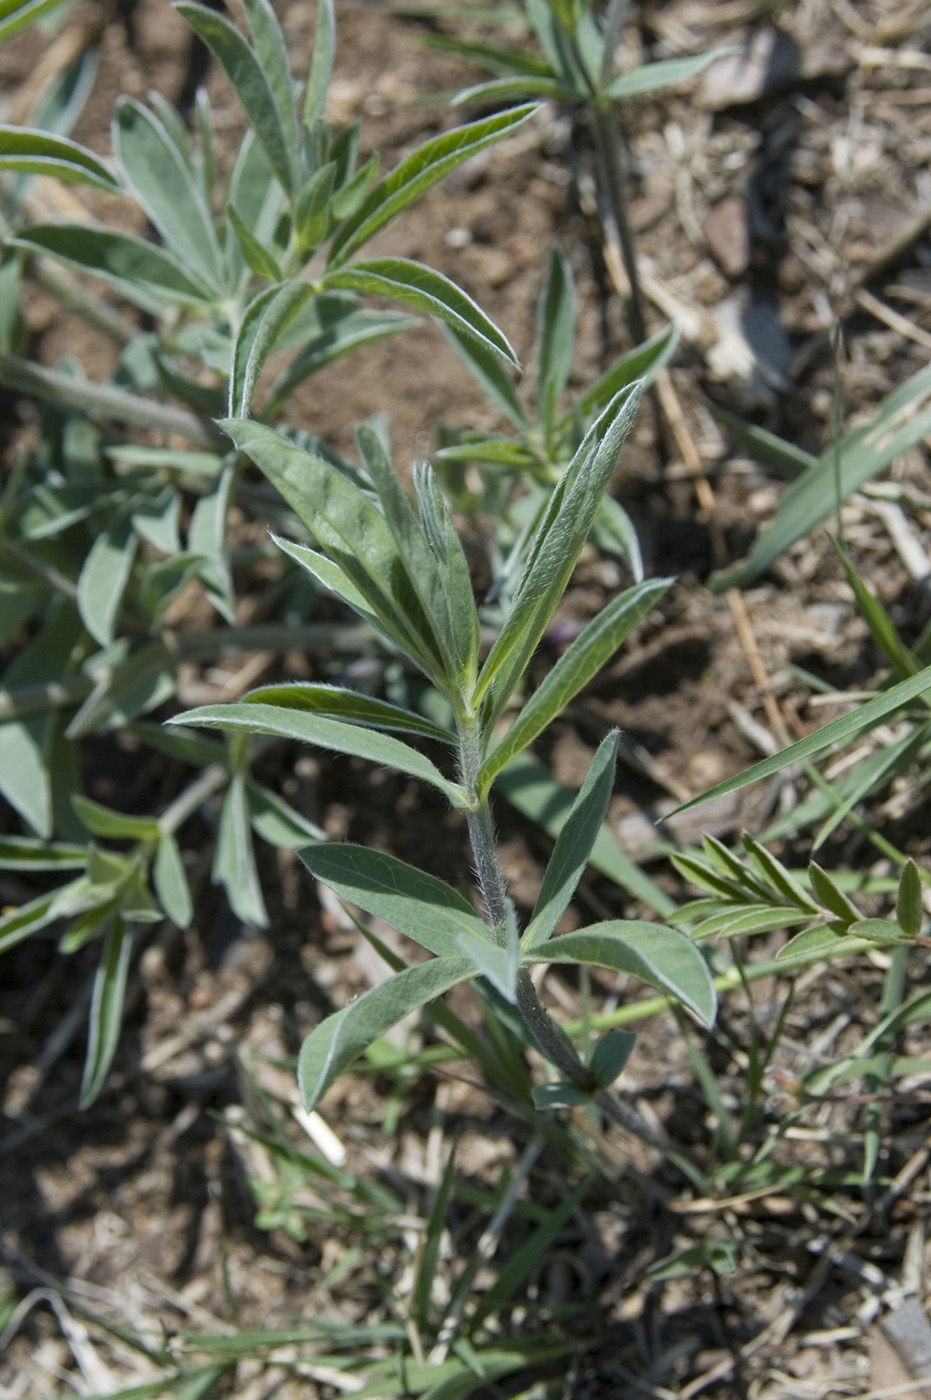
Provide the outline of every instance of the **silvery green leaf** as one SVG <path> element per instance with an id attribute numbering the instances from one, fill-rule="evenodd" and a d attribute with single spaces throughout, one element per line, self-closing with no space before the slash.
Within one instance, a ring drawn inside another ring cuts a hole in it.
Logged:
<path id="1" fill-rule="evenodd" d="M 482 765 L 477 779 L 479 790 L 485 792 L 507 763 L 538 736 L 610 659 L 630 633 L 670 586 L 672 579 L 656 579 L 637 584 L 614 599 L 589 623 L 571 644 L 524 706 L 512 727 Z M 515 611 L 520 605 L 520 589 L 513 605 Z"/>
<path id="2" fill-rule="evenodd" d="M 478 975 L 485 978 L 509 1003 L 517 1004 L 517 976 L 518 968 L 515 950 L 499 946 L 486 940 L 480 942 L 469 935 L 461 935 L 455 940 L 456 951 L 469 959 Z"/>
<path id="3" fill-rule="evenodd" d="M 462 360 L 472 375 L 501 411 L 517 429 L 523 431 L 528 428 L 528 420 L 509 372 L 502 363 L 499 355 L 473 336 L 466 335 L 451 325 L 443 324 L 442 328 Z"/>
<path id="4" fill-rule="evenodd" d="M 636 1039 L 635 1033 L 619 1029 L 612 1029 L 602 1034 L 595 1046 L 590 1063 L 590 1067 L 600 1090 L 609 1088 L 621 1074 L 629 1058 Z"/>
<path id="5" fill-rule="evenodd" d="M 333 0 L 318 0 L 314 45 L 310 71 L 307 83 L 303 121 L 306 128 L 311 131 L 317 121 L 322 118 L 331 76 L 335 51 L 335 18 Z"/>
<path id="6" fill-rule="evenodd" d="M 492 692 L 486 720 L 489 725 L 500 715 L 538 644 L 572 574 L 577 558 L 590 532 L 597 508 L 613 473 L 620 447 L 630 428 L 639 396 L 638 384 L 620 392 L 589 431 L 554 490 L 526 560 L 505 623 L 483 667 L 472 703 L 477 703 Z"/>
<path id="7" fill-rule="evenodd" d="M 431 783 L 442 791 L 454 806 L 464 805 L 465 793 L 460 786 L 447 780 L 430 760 L 399 740 L 364 728 L 299 710 L 283 709 L 277 706 L 242 703 L 202 707 L 178 715 L 169 723 L 192 724 L 242 733 L 259 733 L 308 743 L 334 751 L 355 755 L 397 770 Z"/>
<path id="8" fill-rule="evenodd" d="M 228 787 L 221 812 L 216 841 L 213 868 L 214 883 L 222 883 L 227 892 L 231 906 L 243 923 L 263 928 L 268 926 L 268 918 L 259 880 L 250 828 L 248 801 L 244 777 L 240 774 L 234 774 Z"/>
<path id="9" fill-rule="evenodd" d="M 53 906 L 60 891 L 56 890 L 42 895 L 29 902 L 8 910 L 0 916 L 0 953 L 4 953 L 9 949 L 59 918 L 58 912 Z"/>
<path id="10" fill-rule="evenodd" d="M 129 580 L 139 542 L 128 514 L 117 518 L 97 535 L 87 555 L 78 580 L 77 601 L 82 620 L 90 633 L 101 646 L 108 646 L 113 640 L 122 597 Z"/>
<path id="11" fill-rule="evenodd" d="M 291 167 L 296 167 L 298 144 L 298 125 L 295 101 L 295 86 L 291 75 L 285 39 L 270 0 L 243 0 L 243 5 L 255 48 L 255 53 L 274 99 L 289 155 Z"/>
<path id="12" fill-rule="evenodd" d="M 465 292 L 441 273 L 420 263 L 397 257 L 382 257 L 357 261 L 347 266 L 340 266 L 324 274 L 324 287 L 381 295 L 436 317 L 455 329 L 489 347 L 515 366 L 519 363 L 515 353 L 504 335 Z"/>
<path id="13" fill-rule="evenodd" d="M 619 733 L 613 730 L 602 742 L 593 758 L 584 782 L 560 832 L 546 869 L 534 910 L 521 941 L 525 949 L 547 942 L 572 898 L 579 879 L 588 863 L 606 813 L 613 786 Z"/>
<path id="14" fill-rule="evenodd" d="M 310 840 L 326 841 L 326 833 L 274 792 L 251 779 L 246 779 L 246 785 L 251 823 L 254 830 L 262 839 L 276 846 L 294 849 Z"/>
<path id="15" fill-rule="evenodd" d="M 419 714 L 375 697 L 339 686 L 310 682 L 290 682 L 259 687 L 247 693 L 243 702 L 277 705 L 290 709 L 305 709 L 319 714 L 372 728 L 419 734 L 449 744 L 454 742 L 456 736 Z"/>
<path id="16" fill-rule="evenodd" d="M 0 44 L 41 17 L 60 7 L 66 0 L 6 0 L 0 7 Z"/>
<path id="17" fill-rule="evenodd" d="M 166 483 L 161 489 L 149 490 L 143 495 L 136 497 L 131 506 L 130 519 L 137 534 L 162 553 L 170 556 L 180 551 L 179 523 L 181 504 L 181 494 L 173 485 Z"/>
<path id="18" fill-rule="evenodd" d="M 264 289 L 251 301 L 244 314 L 236 336 L 229 386 L 229 413 L 231 417 L 248 417 L 257 380 L 267 360 L 276 347 L 278 340 L 314 293 L 313 285 L 305 282 L 290 282 Z"/>
<path id="19" fill-rule="evenodd" d="M 183 0 L 175 8 L 207 46 L 226 73 L 254 133 L 264 149 L 270 163 L 283 188 L 289 193 L 294 189 L 293 153 L 272 86 L 254 51 L 233 24 L 224 16 L 206 7 Z"/>
<path id="20" fill-rule="evenodd" d="M 86 848 L 80 844 L 48 841 L 28 837 L 4 836 L 0 838 L 0 869 L 33 871 L 63 869 L 84 869 L 86 857 Z"/>
<path id="21" fill-rule="evenodd" d="M 218 295 L 222 288 L 224 264 L 211 213 L 189 158 L 189 151 L 181 150 L 163 123 L 155 114 L 131 98 L 121 98 L 116 107 L 112 131 L 113 145 L 128 185 L 169 249 L 197 280 Z"/>
<path id="22" fill-rule="evenodd" d="M 94 687 L 68 725 L 64 736 L 70 740 L 125 724 L 169 699 L 175 690 L 177 682 L 176 662 L 161 640 L 146 642 L 135 649 L 130 648 L 127 639 L 121 638 L 115 647 L 90 659 L 84 666 L 94 680 Z"/>
<path id="23" fill-rule="evenodd" d="M 129 815 L 106 807 L 78 793 L 73 800 L 74 807 L 83 824 L 90 833 L 97 836 L 138 841 L 158 839 L 159 834 L 158 820 L 154 817 Z"/>
<path id="24" fill-rule="evenodd" d="M 458 892 L 438 879 L 387 854 L 356 845 L 332 843 L 305 847 L 298 854 L 313 875 L 335 890 L 340 896 L 389 924 L 439 957 L 461 952 L 457 944 L 459 938 L 489 943 L 489 931 L 472 907 Z"/>
<path id="25" fill-rule="evenodd" d="M 513 131 L 538 111 L 536 105 L 526 104 L 465 125 L 430 139 L 419 147 L 371 190 L 361 207 L 338 228 L 331 242 L 327 263 L 331 268 L 341 264 L 425 191 L 451 170 Z"/>
<path id="26" fill-rule="evenodd" d="M 586 422 L 592 414 L 600 412 L 620 390 L 640 379 L 645 389 L 650 385 L 675 351 L 680 337 L 679 327 L 673 323 L 656 335 L 622 356 L 593 385 L 580 395 L 576 409 L 570 407 L 560 420 L 558 428 L 564 432 L 571 427 L 573 412 L 578 411 Z"/>
<path id="27" fill-rule="evenodd" d="M 122 917 L 114 916 L 109 925 L 94 982 L 89 1020 L 88 1043 L 80 1096 L 80 1108 L 87 1108 L 93 1103 L 102 1088 L 116 1049 L 121 1028 L 126 985 L 132 948 L 132 937 Z"/>
<path id="28" fill-rule="evenodd" d="M 155 892 L 166 915 L 179 929 L 184 930 L 189 927 L 193 914 L 193 907 L 186 873 L 178 844 L 172 833 L 164 832 L 160 835 L 152 869 L 152 876 Z"/>
<path id="29" fill-rule="evenodd" d="M 236 475 L 235 464 L 229 461 L 197 502 L 193 510 L 188 531 L 187 544 L 189 552 L 202 556 L 203 562 L 199 571 L 207 596 L 227 622 L 233 623 L 235 616 L 235 606 L 229 562 L 229 549 L 226 522 Z"/>
<path id="30" fill-rule="evenodd" d="M 395 974 L 321 1023 L 304 1042 L 299 1055 L 298 1078 L 302 1101 L 308 1112 L 313 1109 L 331 1083 L 362 1054 L 369 1045 L 407 1015 L 441 996 L 454 986 L 474 978 L 476 971 L 468 959 L 452 956 L 433 959 Z"/>
<path id="31" fill-rule="evenodd" d="M 305 380 L 332 363 L 362 346 L 418 326 L 419 319 L 397 311 L 367 309 L 359 307 L 343 314 L 339 320 L 321 328 L 318 334 L 304 338 L 300 352 L 275 381 L 264 406 L 266 417 L 274 417 L 288 398 Z M 287 332 L 282 339 L 282 349 L 289 339 Z"/>
<path id="32" fill-rule="evenodd" d="M 716 1013 L 716 996 L 713 982 L 705 960 L 693 943 L 684 933 L 662 925 L 633 920 L 616 920 L 594 924 L 578 932 L 565 934 L 523 954 L 522 962 L 563 962 L 604 967 L 632 975 L 663 992 L 673 995 L 689 1008 L 707 1025 L 712 1024 Z"/>
<path id="33" fill-rule="evenodd" d="M 620 101 L 645 93 L 657 91 L 700 75 L 721 58 L 741 52 L 740 46 L 731 46 L 701 54 L 644 64 L 617 77 L 603 89 L 601 96 L 606 99 Z"/>
<path id="34" fill-rule="evenodd" d="M 568 382 L 574 348 L 575 336 L 574 283 L 568 260 L 560 248 L 554 246 L 550 251 L 546 278 L 537 311 L 536 342 L 538 363 L 537 374 L 537 414 L 549 433 L 556 420 L 556 405 Z"/>
<path id="35" fill-rule="evenodd" d="M 135 304 L 156 314 L 162 311 L 164 300 L 195 306 L 210 301 L 210 293 L 201 282 L 187 272 L 169 252 L 134 235 L 99 227 L 72 222 L 58 225 L 32 225 L 20 231 L 15 238 L 17 245 L 35 252 L 44 253 L 113 284 Z"/>
<path id="36" fill-rule="evenodd" d="M 104 190 L 109 193 L 120 193 L 119 186 L 110 170 L 95 155 L 67 137 L 51 135 L 47 132 L 24 127 L 0 124 L 0 168 L 57 178 L 66 182 L 87 184 Z"/>
<path id="37" fill-rule="evenodd" d="M 605 553 L 618 554 L 626 560 L 635 580 L 641 582 L 644 576 L 643 564 L 639 541 L 632 521 L 619 502 L 609 495 L 605 495 L 599 504 L 591 534 L 592 542 Z"/>
<path id="38" fill-rule="evenodd" d="M 253 234 L 233 204 L 227 203 L 226 214 L 238 241 L 245 261 L 249 269 L 254 275 L 276 283 L 282 281 L 282 273 L 279 263 L 270 248 Z"/>

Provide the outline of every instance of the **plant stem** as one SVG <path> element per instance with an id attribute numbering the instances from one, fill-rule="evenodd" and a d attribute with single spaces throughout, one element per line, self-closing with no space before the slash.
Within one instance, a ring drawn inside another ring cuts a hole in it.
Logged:
<path id="1" fill-rule="evenodd" d="M 594 126 L 595 144 L 603 193 L 619 240 L 622 256 L 630 287 L 630 298 L 628 312 L 631 332 L 638 345 L 647 337 L 642 295 L 637 269 L 634 242 L 628 215 L 626 157 L 625 148 L 614 104 L 602 106 L 596 103 L 590 109 Z"/>
<path id="2" fill-rule="evenodd" d="M 206 801 L 227 784 L 230 778 L 230 772 L 226 764 L 212 764 L 167 807 L 159 819 L 159 827 L 165 834 L 172 834 Z"/>

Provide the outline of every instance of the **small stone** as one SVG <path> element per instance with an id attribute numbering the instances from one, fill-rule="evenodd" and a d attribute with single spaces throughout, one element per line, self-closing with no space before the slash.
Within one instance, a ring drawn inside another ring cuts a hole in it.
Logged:
<path id="1" fill-rule="evenodd" d="M 715 261 L 729 278 L 738 279 L 746 272 L 750 261 L 750 240 L 747 208 L 744 200 L 734 195 L 721 200 L 710 209 L 702 223 L 702 231 L 711 254 Z"/>
<path id="2" fill-rule="evenodd" d="M 705 72 L 701 95 L 702 105 L 713 110 L 721 110 L 734 106 L 756 102 L 761 98 L 792 86 L 801 75 L 801 62 L 798 46 L 788 34 L 772 25 L 758 30 L 751 38 L 744 52 L 723 58 Z"/>

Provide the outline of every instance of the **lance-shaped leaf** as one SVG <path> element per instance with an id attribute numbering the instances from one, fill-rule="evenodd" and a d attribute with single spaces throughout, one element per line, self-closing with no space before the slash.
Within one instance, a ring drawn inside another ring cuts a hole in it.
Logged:
<path id="1" fill-rule="evenodd" d="M 284 189 L 290 193 L 294 187 L 294 173 L 291 148 L 272 87 L 255 53 L 234 25 L 222 15 L 201 5 L 189 3 L 185 1 L 174 6 L 211 51 L 226 73 L 254 133 L 264 149 L 269 161 Z"/>
<path id="2" fill-rule="evenodd" d="M 146 309 L 159 310 L 161 298 L 184 305 L 200 305 L 209 300 L 209 293 L 201 283 L 193 278 L 168 252 L 134 235 L 77 223 L 57 225 L 34 225 L 21 231 L 15 239 L 16 245 L 44 253 L 116 285 L 130 300 Z"/>
<path id="3" fill-rule="evenodd" d="M 66 0 L 5 0 L 0 6 L 0 43 L 30 24 L 40 17 L 61 6 Z"/>
<path id="4" fill-rule="evenodd" d="M 335 17 L 333 0 L 318 0 L 314 45 L 310 71 L 305 95 L 304 124 L 308 130 L 312 130 L 316 122 L 322 118 L 335 55 Z"/>
<path id="5" fill-rule="evenodd" d="M 609 483 L 621 445 L 631 426 L 639 395 L 639 385 L 633 385 L 622 391 L 593 425 L 554 490 L 524 566 L 507 618 L 482 670 L 473 703 L 479 703 L 493 687 L 487 718 L 489 725 L 501 713 L 540 640 L 570 578 L 583 545 L 587 540 L 599 503 Z"/>
<path id="6" fill-rule="evenodd" d="M 675 995 L 707 1025 L 712 1024 L 716 1010 L 716 995 L 712 979 L 704 959 L 691 940 L 683 933 L 659 924 L 618 920 L 594 924 L 579 932 L 562 935 L 524 953 L 522 962 L 571 963 L 604 967 L 632 975 L 663 992 Z"/>
<path id="7" fill-rule="evenodd" d="M 117 105 L 112 133 L 114 147 L 126 180 L 141 206 L 170 249 L 195 276 L 215 293 L 222 287 L 223 259 L 210 211 L 195 172 L 165 126 L 151 111 L 129 98 L 122 98 Z"/>
<path id="8" fill-rule="evenodd" d="M 931 690 L 931 666 L 901 682 L 882 694 L 769 758 L 765 759 L 677 808 L 676 812 L 684 811 L 711 799 L 739 789 L 826 750 L 832 750 L 870 730 L 888 715 Z"/>
<path id="9" fill-rule="evenodd" d="M 612 601 L 589 623 L 572 643 L 525 705 L 515 723 L 482 765 L 477 780 L 479 791 L 485 793 L 499 772 L 539 735 L 613 655 L 633 629 L 670 585 L 672 579 L 655 579 L 635 585 Z M 520 592 L 513 606 L 519 607 Z"/>
<path id="10" fill-rule="evenodd" d="M 447 780 L 430 760 L 405 743 L 391 737 L 354 725 L 298 710 L 288 710 L 272 705 L 238 703 L 197 708 L 175 717 L 170 723 L 193 724 L 235 732 L 258 733 L 308 743 L 334 751 L 354 755 L 397 770 L 431 783 L 442 791 L 454 806 L 465 806 L 466 796 L 461 786 Z"/>
<path id="11" fill-rule="evenodd" d="M 529 427 L 528 420 L 509 372 L 502 364 L 499 356 L 473 337 L 465 335 L 448 325 L 443 325 L 444 332 L 472 375 L 501 411 L 519 431 L 524 431 Z"/>
<path id="12" fill-rule="evenodd" d="M 600 743 L 578 795 L 560 832 L 548 864 L 532 916 L 523 936 L 522 945 L 526 950 L 547 942 L 574 894 L 578 881 L 588 862 L 605 816 L 613 787 L 619 732 L 614 730 Z"/>
<path id="13" fill-rule="evenodd" d="M 247 417 L 251 410 L 252 399 L 259 374 L 280 338 L 315 292 L 313 286 L 305 282 L 293 282 L 265 289 L 252 300 L 243 317 L 235 340 L 229 386 L 229 413 L 231 417 Z"/>
<path id="14" fill-rule="evenodd" d="M 275 102 L 292 165 L 296 162 L 298 143 L 298 126 L 294 83 L 291 75 L 285 39 L 270 0 L 243 0 L 246 17 L 251 32 L 257 58 Z"/>
<path id="15" fill-rule="evenodd" d="M 462 106 L 477 103 L 503 103 L 530 99 L 561 100 L 571 100 L 574 94 L 566 85 L 551 77 L 526 75 L 522 77 L 505 77 L 487 80 L 460 90 L 453 99 L 453 106 Z"/>
<path id="16" fill-rule="evenodd" d="M 324 274 L 324 287 L 385 296 L 436 317 L 451 327 L 491 348 L 515 366 L 519 363 L 515 353 L 504 335 L 465 292 L 441 273 L 418 262 L 398 257 L 382 257 L 358 261 Z"/>
<path id="17" fill-rule="evenodd" d="M 80 1096 L 80 1108 L 86 1108 L 94 1101 L 103 1085 L 119 1040 L 128 971 L 132 948 L 131 936 L 122 918 L 116 915 L 109 926 L 94 982 L 89 1021 L 88 1043 Z"/>
<path id="18" fill-rule="evenodd" d="M 225 619 L 232 623 L 235 616 L 235 606 L 229 558 L 229 542 L 226 523 L 236 477 L 235 463 L 229 461 L 197 502 L 192 513 L 187 542 L 189 552 L 203 556 L 199 574 L 209 599 Z"/>
<path id="19" fill-rule="evenodd" d="M 623 100 L 637 95 L 662 89 L 698 76 L 722 58 L 741 52 L 740 46 L 731 46 L 701 54 L 649 63 L 616 77 L 602 92 L 601 97 L 613 100 Z"/>
<path id="20" fill-rule="evenodd" d="M 527 104 L 460 127 L 425 142 L 373 188 L 361 206 L 337 230 L 331 242 L 328 260 L 330 268 L 341 264 L 380 229 L 447 173 L 523 124 L 537 109 L 533 104 Z"/>
<path id="21" fill-rule="evenodd" d="M 77 601 L 82 621 L 101 646 L 107 646 L 112 642 L 122 597 L 129 579 L 138 544 L 138 539 L 127 514 L 115 520 L 97 536 L 84 562 L 78 581 Z"/>
<path id="22" fill-rule="evenodd" d="M 251 779 L 246 779 L 246 786 L 249 802 L 250 819 L 254 831 L 263 839 L 273 845 L 294 849 L 310 840 L 326 841 L 326 833 L 274 792 Z"/>
<path id="23" fill-rule="evenodd" d="M 254 275 L 276 283 L 282 281 L 282 273 L 278 260 L 266 244 L 254 235 L 234 205 L 230 201 L 226 208 L 226 215 L 238 241 L 245 263 Z"/>
<path id="24" fill-rule="evenodd" d="M 222 807 L 217 836 L 212 875 L 214 883 L 222 883 L 227 892 L 232 908 L 243 923 L 267 928 L 268 918 L 259 880 L 250 826 L 248 801 L 243 774 L 235 774 L 231 781 Z"/>
<path id="25" fill-rule="evenodd" d="M 83 869 L 86 861 L 86 850 L 83 845 L 59 842 L 51 842 L 29 837 L 3 836 L 0 840 L 0 869 L 30 871 L 64 869 Z"/>
<path id="26" fill-rule="evenodd" d="M 419 601 L 404 560 L 385 519 L 375 503 L 329 463 L 298 448 L 276 432 L 249 420 L 231 419 L 222 424 L 239 449 L 247 453 L 289 503 L 312 534 L 319 539 L 329 557 L 362 598 L 367 612 L 378 619 L 381 627 L 432 679 L 444 676 L 443 653 Z"/>
<path id="27" fill-rule="evenodd" d="M 266 417 L 274 418 L 286 400 L 305 380 L 334 362 L 362 346 L 418 326 L 419 319 L 401 312 L 369 309 L 359 307 L 346 312 L 337 320 L 309 339 L 305 338 L 301 351 L 276 380 L 262 409 Z"/>
<path id="28" fill-rule="evenodd" d="M 375 697 L 339 686 L 309 682 L 292 682 L 258 687 L 244 696 L 244 703 L 259 703 L 293 709 L 303 709 L 332 718 L 372 728 L 414 733 L 449 744 L 454 742 L 455 736 L 421 715 Z"/>
<path id="29" fill-rule="evenodd" d="M 178 843 L 171 833 L 165 832 L 160 835 L 152 870 L 153 885 L 158 899 L 167 917 L 181 930 L 189 927 L 193 914 L 193 906 L 187 877 Z"/>
<path id="30" fill-rule="evenodd" d="M 342 897 L 389 924 L 438 956 L 460 953 L 455 941 L 460 938 L 489 942 L 489 931 L 472 907 L 457 891 L 436 878 L 389 855 L 364 847 L 343 843 L 308 846 L 297 853 L 314 876 L 332 888 Z"/>
<path id="31" fill-rule="evenodd" d="M 439 570 L 441 591 L 448 620 L 448 634 L 453 643 L 455 661 L 460 676 L 466 685 L 470 685 L 476 676 L 481 641 L 480 626 L 468 564 L 463 547 L 450 515 L 448 506 L 429 463 L 420 461 L 414 465 L 413 477 L 423 529 Z"/>
<path id="32" fill-rule="evenodd" d="M 536 338 L 538 357 L 537 384 L 537 413 L 548 432 L 555 420 L 556 403 L 566 387 L 571 367 L 575 335 L 574 284 L 568 260 L 560 248 L 554 247 L 550 252 L 546 278 L 537 311 Z"/>
<path id="33" fill-rule="evenodd" d="M 111 193 L 119 193 L 119 185 L 112 173 L 95 155 L 67 137 L 52 135 L 45 131 L 0 124 L 0 169 L 9 169 L 31 174 L 55 177 L 67 182 L 88 184 Z"/>
<path id="34" fill-rule="evenodd" d="M 456 956 L 435 959 L 406 969 L 392 976 L 321 1023 L 304 1042 L 298 1059 L 298 1080 L 304 1108 L 311 1111 L 332 1082 L 361 1055 L 368 1046 L 406 1016 L 435 1000 L 453 987 L 476 976 L 476 970 L 468 959 Z"/>
<path id="35" fill-rule="evenodd" d="M 641 380 L 643 389 L 649 386 L 675 351 L 680 335 L 678 326 L 674 323 L 621 357 L 592 385 L 579 397 L 578 404 L 568 409 L 559 421 L 559 431 L 567 431 L 571 428 L 574 415 L 580 412 L 584 422 L 600 411 L 620 390 L 637 380 Z"/>
<path id="36" fill-rule="evenodd" d="M 94 835 L 111 838 L 143 841 L 157 839 L 159 835 L 158 819 L 154 817 L 129 815 L 106 807 L 78 793 L 73 799 L 73 805 L 84 826 Z"/>

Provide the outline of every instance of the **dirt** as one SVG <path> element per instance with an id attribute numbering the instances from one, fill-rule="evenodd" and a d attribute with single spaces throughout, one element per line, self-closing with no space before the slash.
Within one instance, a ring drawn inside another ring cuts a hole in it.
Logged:
<path id="1" fill-rule="evenodd" d="M 198 921 L 187 933 L 158 928 L 136 965 L 124 1037 L 105 1091 L 90 1112 L 76 1112 L 94 950 L 66 961 L 37 939 L 6 955 L 0 1009 L 18 1028 L 4 1039 L 3 1260 L 9 1286 L 33 1301 L 4 1338 L 0 1382 L 9 1396 L 107 1392 L 147 1380 L 155 1363 L 128 1345 L 129 1332 L 157 1348 L 176 1332 L 268 1328 L 322 1315 L 356 1323 L 402 1313 L 412 1248 L 397 1220 L 426 1217 L 452 1137 L 458 1136 L 457 1173 L 487 1200 L 534 1136 L 459 1063 L 415 1076 L 344 1076 L 326 1097 L 322 1114 L 346 1147 L 349 1166 L 394 1192 L 397 1208 L 352 1221 L 360 1203 L 346 1183 L 328 1194 L 347 1208 L 342 1224 L 314 1220 L 306 1181 L 292 1198 L 281 1163 L 241 1132 L 243 1120 L 307 1145 L 291 1121 L 292 1061 L 307 1030 L 378 976 L 345 914 L 315 893 L 295 856 L 266 849 L 262 875 L 272 932 L 243 929 L 210 883 L 209 827 L 185 832 Z M 705 589 L 711 570 L 743 555 L 783 488 L 720 424 L 717 408 L 743 415 L 814 453 L 828 442 L 835 414 L 859 422 L 928 358 L 931 248 L 926 230 L 884 264 L 903 222 L 929 202 L 930 56 L 919 6 L 787 4 L 776 17 L 790 44 L 781 81 L 763 98 L 717 109 L 703 84 L 631 105 L 624 118 L 633 154 L 632 215 L 650 278 L 650 330 L 676 311 L 685 330 L 670 376 L 707 489 L 703 496 L 661 414 L 642 412 L 614 486 L 640 531 L 648 573 L 674 573 L 678 582 L 632 642 L 537 748 L 561 782 L 578 787 L 597 742 L 615 724 L 625 736 L 610 820 L 664 888 L 683 898 L 684 885 L 654 848 L 658 816 L 761 756 L 768 716 L 730 603 Z M 882 1189 L 858 1188 L 864 1105 L 842 1094 L 821 1104 L 778 1145 L 770 1189 L 709 1198 L 639 1140 L 577 1116 L 572 1149 L 547 1146 L 532 1169 L 527 1200 L 551 1206 L 583 1175 L 584 1142 L 600 1164 L 589 1193 L 504 1321 L 518 1331 L 540 1318 L 559 1335 L 584 1326 L 587 1341 L 561 1392 L 575 1400 L 629 1396 L 792 1397 L 863 1393 L 885 1381 L 869 1348 L 881 1314 L 930 1286 L 923 1226 L 929 1199 L 926 1092 L 921 1085 L 883 1112 Z M 568 253 L 580 296 L 574 387 L 583 388 L 630 344 L 600 239 L 587 142 L 566 111 L 545 111 L 530 128 L 432 189 L 377 245 L 439 267 L 477 298 L 532 370 L 535 305 L 549 247 L 557 238 Z M 799 543 L 745 593 L 752 632 L 789 739 L 815 729 L 826 717 L 799 668 L 852 691 L 874 684 L 880 665 L 828 540 L 820 532 Z M 496 420 L 437 329 L 428 324 L 317 376 L 298 401 L 295 422 L 351 452 L 353 423 L 386 410 L 399 464 L 431 451 L 441 422 L 491 429 Z M 437 23 L 341 4 L 331 118 L 358 118 L 389 166 L 454 118 L 442 100 L 475 72 L 421 42 Z M 377 845 L 448 879 L 469 876 L 462 820 L 410 781 L 316 754 L 262 775 L 336 837 Z M 111 106 L 120 91 L 186 100 L 200 68 L 183 23 L 163 0 L 78 6 L 74 19 L 98 35 L 101 68 L 74 136 L 105 154 Z M 776 1067 L 787 1078 L 855 1040 L 874 1023 L 885 964 L 879 954 L 859 965 L 803 974 L 785 1021 Z M 721 1144 L 675 1021 L 654 1017 L 643 1029 L 625 1081 L 626 1097 L 710 1172 Z M 926 581 L 909 577 L 875 496 L 862 494 L 844 512 L 850 555 L 910 642 L 928 621 Z M 731 1113 L 746 1101 L 747 1044 L 776 1025 L 788 984 L 774 976 L 728 1007 L 705 1046 Z M 631 32 L 647 47 L 666 37 L 712 46 L 773 30 L 754 6 L 675 3 L 642 7 Z M 46 363 L 73 352 L 90 375 L 107 373 L 113 352 L 37 296 L 30 307 L 34 347 Z M 499 803 L 505 870 L 520 907 L 533 904 L 549 845 L 538 829 Z M 644 1270 L 666 1254 L 712 1237 L 745 1241 L 734 1275 L 696 1267 L 682 1277 L 651 1284 Z M 627 578 L 623 567 L 587 552 L 567 603 L 571 617 L 586 618 Z M 931 542 L 926 448 L 901 456 L 886 477 L 920 502 L 909 525 L 927 555 Z M 295 1378 L 243 1362 L 235 1393 L 334 1396 L 333 1376 Z M 931 840 L 921 788 L 898 793 L 893 840 L 927 867 Z M 764 826 L 785 790 L 751 788 L 715 817 L 721 837 Z M 442 1274 L 451 1281 L 488 1219 L 461 1197 Z M 605 879 L 589 878 L 574 917 L 644 914 Z M 851 824 L 842 826 L 822 863 L 888 873 Z M 0 50 L 0 82 L 13 100 L 38 56 L 33 36 Z M 312 6 L 279 6 L 298 71 L 310 50 Z M 212 99 L 232 150 L 239 118 L 221 74 L 206 73 Z M 563 1015 L 579 1014 L 578 983 L 551 975 L 547 992 Z M 875 318 L 864 288 L 908 320 L 907 335 Z M 506 1228 L 499 1261 L 528 1237 L 528 1217 L 517 1212 Z M 107 772 L 125 772 L 126 755 L 102 754 L 94 795 L 107 801 Z M 133 773 L 136 791 L 161 791 L 165 776 L 152 760 Z M 755 360 L 724 355 L 735 326 L 751 337 Z M 749 1136 L 755 1143 L 781 1113 L 777 1094 Z M 591 977 L 598 1003 L 619 993 L 605 973 Z M 918 1026 L 901 1053 L 928 1053 Z M 452 1005 L 474 1024 L 475 1003 L 463 996 Z M 378 1271 L 352 1254 L 361 1241 Z M 219 676 L 235 688 L 238 661 Z"/>

